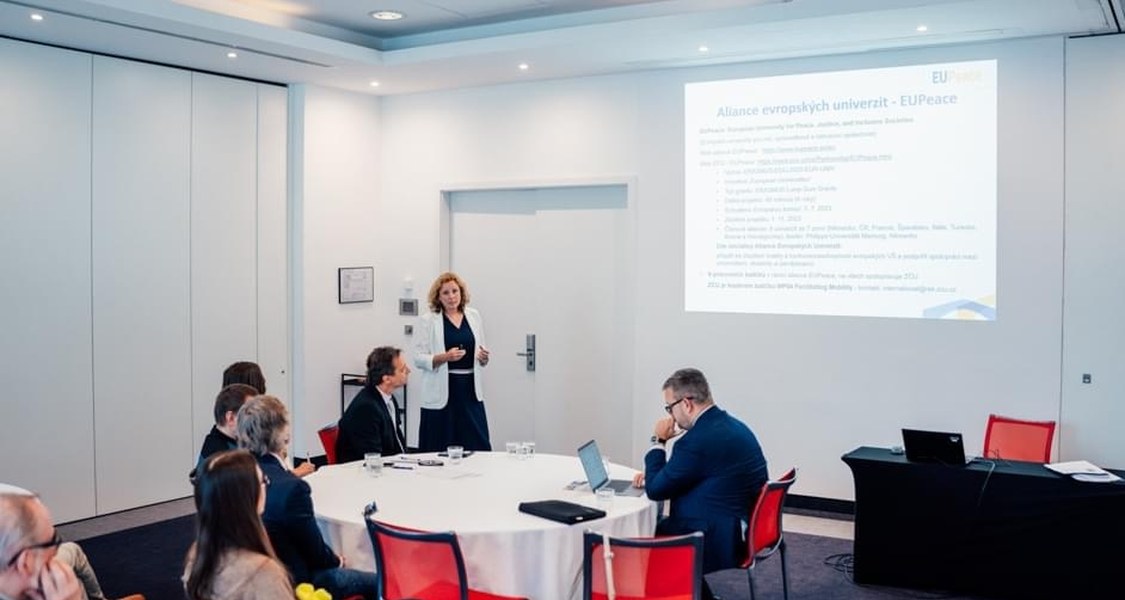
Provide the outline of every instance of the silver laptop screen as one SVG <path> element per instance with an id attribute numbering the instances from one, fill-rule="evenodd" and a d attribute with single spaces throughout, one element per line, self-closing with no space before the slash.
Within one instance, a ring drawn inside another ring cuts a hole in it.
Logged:
<path id="1" fill-rule="evenodd" d="M 585 472 L 588 481 L 592 490 L 596 490 L 609 482 L 609 476 L 602 461 L 602 457 L 595 441 L 591 440 L 578 449 L 578 456 Z"/>

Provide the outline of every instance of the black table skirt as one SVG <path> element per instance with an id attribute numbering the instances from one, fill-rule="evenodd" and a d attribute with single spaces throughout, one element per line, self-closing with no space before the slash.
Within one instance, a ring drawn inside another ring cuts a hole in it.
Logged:
<path id="1" fill-rule="evenodd" d="M 1082 483 L 1049 471 L 1042 464 L 999 460 L 978 461 L 966 466 L 911 463 L 883 448 L 861 447 L 841 457 L 854 473 L 856 503 L 854 573 L 856 583 L 948 590 L 1004 598 L 1125 598 L 1117 574 L 1125 569 L 1125 484 Z"/>

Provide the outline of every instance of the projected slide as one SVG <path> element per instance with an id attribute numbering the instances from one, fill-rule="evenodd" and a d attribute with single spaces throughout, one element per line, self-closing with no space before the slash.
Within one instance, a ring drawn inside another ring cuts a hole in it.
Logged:
<path id="1" fill-rule="evenodd" d="M 996 168 L 997 106 L 996 61 L 990 60 L 696 83 L 685 86 L 685 309 L 691 311 L 990 320 L 996 320 Z"/>

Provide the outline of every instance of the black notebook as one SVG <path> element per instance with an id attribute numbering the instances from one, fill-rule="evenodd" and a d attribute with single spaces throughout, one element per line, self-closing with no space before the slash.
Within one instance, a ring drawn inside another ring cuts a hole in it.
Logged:
<path id="1" fill-rule="evenodd" d="M 522 512 L 566 524 L 572 524 L 601 518 L 606 516 L 606 512 L 578 504 L 559 500 L 542 500 L 544 501 L 524 502 L 520 503 L 518 508 Z"/>

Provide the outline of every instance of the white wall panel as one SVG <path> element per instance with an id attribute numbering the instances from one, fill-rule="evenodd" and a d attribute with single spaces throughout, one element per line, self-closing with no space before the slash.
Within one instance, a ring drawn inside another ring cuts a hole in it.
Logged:
<path id="1" fill-rule="evenodd" d="M 0 300 L 0 457 L 0 480 L 40 492 L 58 522 L 93 516 L 95 510 L 90 287 L 90 92 L 91 60 L 89 55 L 0 39 Z"/>
<path id="2" fill-rule="evenodd" d="M 215 397 L 220 388 L 223 369 L 233 361 L 257 359 L 256 239 L 257 163 L 257 84 L 196 73 L 193 77 L 191 156 L 191 232 L 193 451 L 197 452 L 202 439 L 214 422 L 212 411 Z"/>
<path id="3" fill-rule="evenodd" d="M 95 409 L 99 514 L 190 495 L 186 474 L 192 465 L 191 394 L 189 237 L 191 89 L 191 72 L 110 58 L 94 57 L 93 90 L 93 270 Z"/>
<path id="4" fill-rule="evenodd" d="M 1125 255 L 1122 233 L 1125 228 L 1125 183 L 1121 176 L 1121 166 L 1125 160 L 1125 74 L 1121 67 L 1125 58 L 1125 40 L 1118 36 L 1067 40 L 1066 153 L 1066 234 L 1062 396 L 1061 459 L 1086 459 L 1108 467 L 1125 468 L 1125 438 L 1121 434 L 1121 423 L 1125 421 L 1125 373 L 1120 366 L 1125 362 L 1125 314 L 1121 309 L 1125 288 L 1125 279 L 1121 276 Z M 1083 383 L 1083 374 L 1091 374 L 1090 383 Z"/>
<path id="5" fill-rule="evenodd" d="M 258 84 L 257 157 L 257 356 L 268 383 L 270 392 L 290 402 L 289 360 L 288 267 L 287 170 L 287 111 L 288 93 L 286 88 Z"/>

